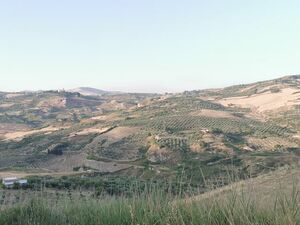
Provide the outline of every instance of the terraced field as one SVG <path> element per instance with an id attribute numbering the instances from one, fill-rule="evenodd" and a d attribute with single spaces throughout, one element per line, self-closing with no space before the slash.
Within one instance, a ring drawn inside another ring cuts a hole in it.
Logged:
<path id="1" fill-rule="evenodd" d="M 218 129 L 225 133 L 256 133 L 260 135 L 271 135 L 284 136 L 293 133 L 289 128 L 283 127 L 277 125 L 273 123 L 263 123 L 258 121 L 247 119 L 239 119 L 219 118 L 211 117 L 189 116 L 164 116 L 160 117 L 153 118 L 149 120 L 143 119 L 133 119 L 123 122 L 122 125 L 131 126 L 142 126 L 146 127 L 150 129 L 163 130 L 168 129 L 176 131 L 188 130 L 203 129 Z"/>

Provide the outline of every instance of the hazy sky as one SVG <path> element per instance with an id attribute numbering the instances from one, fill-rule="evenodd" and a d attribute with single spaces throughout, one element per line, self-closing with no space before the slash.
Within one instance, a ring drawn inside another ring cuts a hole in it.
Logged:
<path id="1" fill-rule="evenodd" d="M 16 90 L 72 88 L 79 86 L 90 86 L 103 89 L 129 91 L 178 91 L 223 86 L 274 78 L 289 74 L 300 74 L 300 0 L 253 0 L 249 1 L 233 0 L 90 0 L 0 0 L 0 90 Z"/>

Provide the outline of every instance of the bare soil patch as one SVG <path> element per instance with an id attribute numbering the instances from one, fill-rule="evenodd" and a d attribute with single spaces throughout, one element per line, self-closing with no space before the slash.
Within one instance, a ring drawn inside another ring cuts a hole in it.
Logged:
<path id="1" fill-rule="evenodd" d="M 276 93 L 266 92 L 261 94 L 253 95 L 249 97 L 239 97 L 227 98 L 217 101 L 221 104 L 225 106 L 235 105 L 241 107 L 247 108 L 251 108 L 259 112 L 264 112 L 268 111 L 277 110 L 284 107 L 286 110 L 286 107 L 292 106 L 300 104 L 300 93 L 296 92 L 300 90 L 299 89 L 291 88 L 286 88 L 281 90 L 281 92 Z"/>
<path id="2" fill-rule="evenodd" d="M 23 131 L 27 131 L 31 128 L 28 126 L 23 124 L 7 123 L 0 123 L 0 134 L 4 134 L 12 132 Z"/>
<path id="3" fill-rule="evenodd" d="M 108 122 L 116 121 L 122 118 L 118 116 L 120 115 L 112 114 L 108 114 L 110 115 L 101 115 L 89 118 L 88 120 L 97 121 L 110 121 Z"/>
<path id="4" fill-rule="evenodd" d="M 118 140 L 133 134 L 139 131 L 141 129 L 137 127 L 118 127 L 102 135 L 102 137 L 109 139 Z"/>
<path id="5" fill-rule="evenodd" d="M 93 133 L 98 134 L 102 134 L 110 130 L 111 129 L 113 128 L 110 127 L 89 127 L 91 128 L 87 128 L 82 130 L 78 132 L 73 132 L 75 133 L 70 134 L 70 137 L 73 137 L 77 135 L 87 135 Z"/>
<path id="6" fill-rule="evenodd" d="M 4 104 L 0 104 L 0 108 L 4 108 L 5 109 L 10 107 L 14 105 L 14 103 L 2 103 Z"/>
<path id="7" fill-rule="evenodd" d="M 194 111 L 189 114 L 192 116 L 202 116 L 206 117 L 221 118 L 234 118 L 236 117 L 229 112 L 223 111 L 211 110 L 207 109 L 203 109 L 201 110 Z"/>
<path id="8" fill-rule="evenodd" d="M 8 93 L 7 95 L 6 93 L 6 98 L 15 98 L 16 97 L 23 96 L 26 94 L 22 93 Z"/>
<path id="9" fill-rule="evenodd" d="M 111 173 L 126 169 L 127 169 L 133 166 L 129 164 L 120 164 L 112 162 L 105 162 L 89 160 L 86 160 L 85 162 L 85 166 L 89 167 L 98 171 L 106 173 Z"/>
<path id="10" fill-rule="evenodd" d="M 297 143 L 295 143 L 289 139 L 277 137 L 268 137 L 263 139 L 261 138 L 249 137 L 247 140 L 248 144 L 249 144 L 263 150 L 270 151 L 274 150 L 276 147 L 281 146 L 287 147 L 294 148 L 298 147 Z"/>
<path id="11" fill-rule="evenodd" d="M 66 98 L 60 97 L 53 97 L 51 98 L 50 98 L 46 100 L 42 100 L 38 105 L 38 107 L 46 108 L 50 108 L 54 107 L 59 108 L 65 108 L 67 103 L 67 102 Z"/>
<path id="12" fill-rule="evenodd" d="M 40 129 L 24 131 L 20 131 L 7 133 L 4 134 L 4 140 L 10 140 L 19 141 L 23 139 L 24 137 L 39 133 L 43 133 L 47 132 L 49 135 L 49 132 L 53 132 L 59 130 L 67 128 L 65 127 L 56 127 L 51 126 L 44 128 Z"/>

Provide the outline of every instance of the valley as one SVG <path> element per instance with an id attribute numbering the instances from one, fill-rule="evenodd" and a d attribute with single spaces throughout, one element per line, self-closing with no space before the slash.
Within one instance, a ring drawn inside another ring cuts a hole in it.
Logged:
<path id="1" fill-rule="evenodd" d="M 54 91 L 44 91 L 33 93 L 1 93 L 0 128 L 0 169 L 2 174 L 15 171 L 30 175 L 46 175 L 66 174 L 72 176 L 78 173 L 115 175 L 135 178 L 139 180 L 175 180 L 184 175 L 184 179 L 195 186 L 200 185 L 204 178 L 213 180 L 222 178 L 229 172 L 245 177 L 256 176 L 286 165 L 292 165 L 300 161 L 299 136 L 300 128 L 297 122 L 297 111 L 299 107 L 300 76 L 291 76 L 275 80 L 235 86 L 222 89 L 194 91 L 174 94 L 136 94 L 95 92 L 101 95 L 83 95 L 78 92 Z"/>
<path id="2" fill-rule="evenodd" d="M 8 93 L 0 93 L 0 178 L 13 177 L 27 179 L 26 187 L 14 185 L 12 189 L 0 185 L 0 220 L 14 221 L 14 214 L 18 209 L 29 209 L 33 214 L 17 214 L 16 219 L 49 214 L 48 223 L 57 217 L 58 224 L 66 222 L 65 218 L 76 219 L 68 209 L 83 213 L 84 224 L 94 210 L 103 215 L 101 224 L 105 222 L 105 216 L 115 213 L 117 221 L 113 224 L 124 224 L 124 219 L 131 221 L 138 220 L 138 210 L 147 210 L 145 217 L 158 217 L 164 225 L 169 219 L 165 214 L 179 213 L 213 225 L 212 220 L 227 221 L 231 215 L 237 221 L 246 219 L 258 221 L 261 213 L 267 208 L 274 207 L 276 214 L 265 213 L 261 215 L 277 224 L 283 224 L 277 221 L 296 221 L 296 211 L 299 200 L 300 136 L 299 110 L 300 104 L 300 76 L 291 76 L 274 80 L 224 88 L 167 94 L 111 93 L 88 88 L 81 88 L 70 91 L 51 91 Z M 162 214 L 158 215 L 150 206 L 158 203 Z M 214 209 L 220 210 L 228 219 L 224 219 L 217 212 L 209 213 Z M 91 216 L 92 225 L 99 216 Z M 120 216 L 120 209 L 128 214 Z M 198 218 L 204 211 L 206 216 Z M 112 217 L 107 217 L 107 221 L 111 221 Z M 258 210 L 253 212 L 249 207 Z M 35 221 L 43 221 L 37 217 Z"/>

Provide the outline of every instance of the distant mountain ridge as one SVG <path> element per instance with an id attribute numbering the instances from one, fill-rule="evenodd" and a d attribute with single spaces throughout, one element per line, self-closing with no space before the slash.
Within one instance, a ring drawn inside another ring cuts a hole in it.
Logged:
<path id="1" fill-rule="evenodd" d="M 89 95 L 87 96 L 97 95 L 95 96 L 99 95 L 110 94 L 115 94 L 120 93 L 122 92 L 112 91 L 107 91 L 95 88 L 87 87 L 77 87 L 79 88 L 69 89 L 68 92 L 77 92 L 83 95 Z"/>

